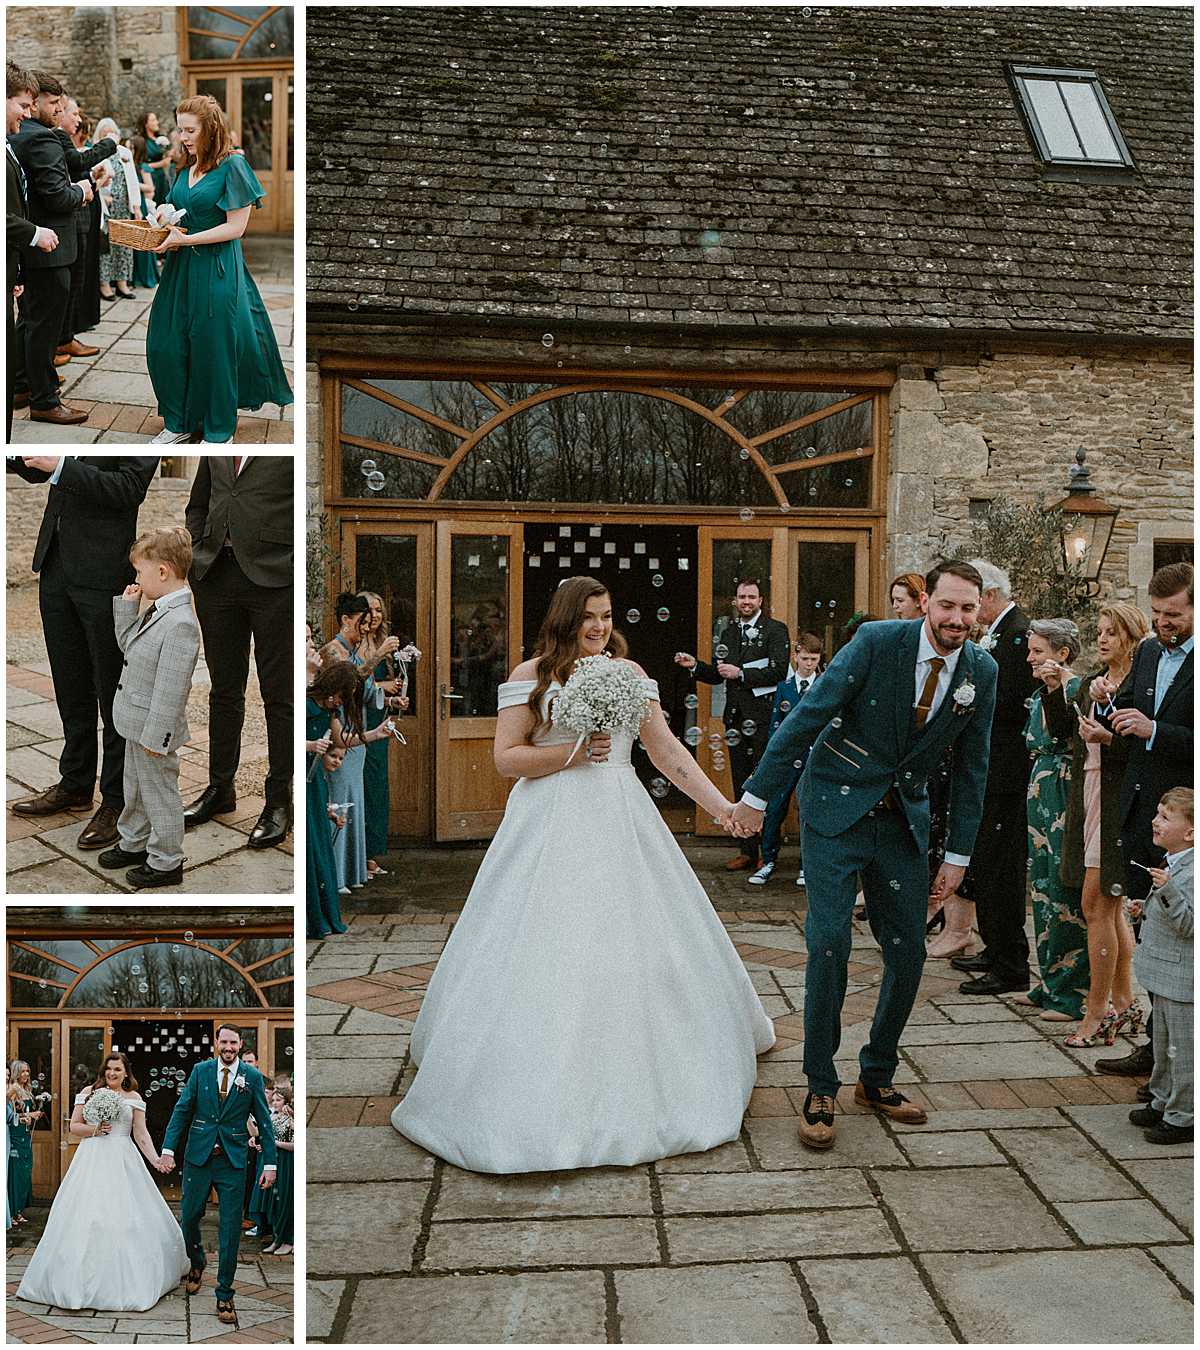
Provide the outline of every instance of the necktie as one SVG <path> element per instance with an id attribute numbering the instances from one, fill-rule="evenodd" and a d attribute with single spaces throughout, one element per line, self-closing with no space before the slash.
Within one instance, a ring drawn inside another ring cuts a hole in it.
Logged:
<path id="1" fill-rule="evenodd" d="M 142 617 L 139 626 L 139 632 L 146 626 L 155 612 L 155 605 L 153 602 L 145 612 Z"/>
<path id="2" fill-rule="evenodd" d="M 923 728 L 929 715 L 937 685 L 939 675 L 946 663 L 941 657 L 934 657 L 929 660 L 930 670 L 922 690 L 920 698 L 915 708 L 916 724 L 918 730 Z"/>
<path id="3" fill-rule="evenodd" d="M 228 1066 L 223 1066 L 222 1071 L 222 1081 L 219 1093 L 220 1099 L 223 1103 L 227 1097 L 228 1093 L 228 1082 L 229 1070 Z"/>
<path id="4" fill-rule="evenodd" d="M 22 191 L 22 195 L 27 201 L 28 195 L 28 181 L 24 169 L 11 146 L 6 142 L 7 153 L 16 167 L 20 178 Z"/>
<path id="5" fill-rule="evenodd" d="M 240 456 L 235 456 L 234 458 L 235 476 L 239 476 L 244 457 Z"/>
<path id="6" fill-rule="evenodd" d="M 803 698 L 809 686 L 809 681 L 804 679 L 798 686 L 798 701 Z"/>

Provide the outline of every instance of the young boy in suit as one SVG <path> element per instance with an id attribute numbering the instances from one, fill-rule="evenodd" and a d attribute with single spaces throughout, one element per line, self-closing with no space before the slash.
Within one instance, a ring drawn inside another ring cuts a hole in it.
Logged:
<path id="1" fill-rule="evenodd" d="M 1154 1069 L 1150 1081 L 1151 1103 L 1130 1112 L 1130 1122 L 1143 1127 L 1145 1140 L 1162 1145 L 1192 1142 L 1194 1126 L 1193 1054 L 1194 796 L 1191 788 L 1176 787 L 1162 795 L 1152 825 L 1154 843 L 1167 854 L 1165 867 L 1149 869 L 1154 886 L 1145 902 L 1140 941 L 1134 954 L 1134 973 L 1153 998 Z"/>
<path id="2" fill-rule="evenodd" d="M 185 711 L 200 647 L 200 633 L 186 579 L 193 555 L 188 531 L 178 527 L 147 532 L 135 540 L 129 554 L 137 579 L 113 600 L 115 634 L 123 654 L 122 673 L 113 704 L 114 725 L 127 742 L 124 770 L 124 808 L 118 822 L 119 844 L 99 857 L 100 866 L 112 869 L 127 867 L 126 879 L 137 888 L 180 885 L 183 877 L 183 806 L 178 784 L 180 747 L 190 735 Z M 143 596 L 152 602 L 139 618 L 139 601 Z"/>

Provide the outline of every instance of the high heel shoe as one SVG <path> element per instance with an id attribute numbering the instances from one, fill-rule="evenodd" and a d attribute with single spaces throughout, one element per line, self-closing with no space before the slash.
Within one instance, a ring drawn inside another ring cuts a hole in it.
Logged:
<path id="1" fill-rule="evenodd" d="M 1101 1044 L 1109 1048 L 1114 1044 L 1119 1023 L 1119 1015 L 1110 1007 L 1098 1025 L 1096 1031 L 1090 1035 L 1085 1035 L 1081 1032 L 1070 1034 L 1063 1039 L 1063 1044 L 1071 1048 L 1092 1048 Z"/>
<path id="2" fill-rule="evenodd" d="M 1145 1017 L 1145 1011 L 1135 999 L 1126 1008 L 1115 1014 L 1114 1034 L 1124 1031 L 1135 1037 L 1140 1033 Z"/>

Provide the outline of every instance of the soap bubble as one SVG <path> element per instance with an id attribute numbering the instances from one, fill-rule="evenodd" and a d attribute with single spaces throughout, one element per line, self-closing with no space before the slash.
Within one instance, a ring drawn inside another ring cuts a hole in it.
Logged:
<path id="1" fill-rule="evenodd" d="M 840 728 L 843 723 L 841 717 L 835 717 L 831 719 L 831 726 L 835 728 Z"/>
<path id="2" fill-rule="evenodd" d="M 901 884 L 898 879 L 892 879 L 889 883 L 890 888 L 898 892 L 901 888 Z"/>
<path id="3" fill-rule="evenodd" d="M 698 726 L 693 726 L 686 730 L 683 738 L 688 745 L 693 746 L 697 746 L 701 740 L 703 734 L 701 730 Z"/>
<path id="4" fill-rule="evenodd" d="M 803 759 L 797 759 L 793 761 L 793 767 L 798 770 L 803 767 Z"/>
<path id="5" fill-rule="evenodd" d="M 178 944 L 172 944 L 171 950 L 173 954 L 177 954 L 182 950 Z"/>
<path id="6" fill-rule="evenodd" d="M 842 785 L 840 791 L 843 796 L 849 795 L 851 790 L 848 785 Z"/>
<path id="7" fill-rule="evenodd" d="M 694 710 L 698 708 L 699 700 L 698 695 L 694 693 L 690 693 L 685 697 L 684 704 L 687 709 Z"/>
<path id="8" fill-rule="evenodd" d="M 143 993 L 148 992 L 149 986 L 146 981 L 141 981 L 138 985 L 138 990 Z"/>
<path id="9" fill-rule="evenodd" d="M 552 333 L 545 333 L 541 340 L 544 348 L 549 349 L 553 347 L 555 339 Z"/>
<path id="10" fill-rule="evenodd" d="M 748 448 L 742 447 L 739 452 L 739 458 L 744 461 L 750 459 L 750 452 Z"/>
<path id="11" fill-rule="evenodd" d="M 710 733 L 709 738 L 708 737 L 710 748 L 715 751 L 719 751 L 722 743 L 722 739 L 719 733 Z"/>
<path id="12" fill-rule="evenodd" d="M 743 735 L 747 737 L 753 737 L 757 729 L 756 723 L 751 719 L 747 719 L 742 725 L 741 730 Z"/>
<path id="13" fill-rule="evenodd" d="M 810 445 L 804 450 L 805 457 L 810 459 L 815 458 L 817 454 L 817 450 L 815 446 Z"/>
<path id="14" fill-rule="evenodd" d="M 368 475 L 365 481 L 368 489 L 373 492 L 379 492 L 384 488 L 386 480 L 384 474 L 377 470 Z"/>
<path id="15" fill-rule="evenodd" d="M 849 478 L 844 480 L 844 486 L 847 488 L 852 488 L 854 485 L 853 479 Z"/>
<path id="16" fill-rule="evenodd" d="M 657 610 L 657 619 L 661 622 L 667 622 L 670 618 L 670 611 L 667 607 L 662 607 Z"/>
<path id="17" fill-rule="evenodd" d="M 739 517 L 743 522 L 747 522 L 752 519 L 754 514 L 753 510 L 748 507 L 743 507 L 739 512 Z"/>
<path id="18" fill-rule="evenodd" d="M 635 624 L 639 622 L 641 617 L 639 609 L 631 608 L 626 615 L 627 622 L 631 624 Z"/>
<path id="19" fill-rule="evenodd" d="M 631 354 L 632 349 L 630 345 L 625 345 L 623 349 L 625 355 Z"/>
<path id="20" fill-rule="evenodd" d="M 726 732 L 725 740 L 730 748 L 736 747 L 742 739 L 740 734 L 736 729 L 731 728 Z"/>
<path id="21" fill-rule="evenodd" d="M 131 967 L 131 973 L 135 975 L 141 974 L 141 968 L 140 964 L 133 964 Z"/>
<path id="22" fill-rule="evenodd" d="M 195 936 L 193 932 L 189 930 L 184 933 L 184 938 L 185 942 L 190 943 L 194 942 Z"/>
<path id="23" fill-rule="evenodd" d="M 664 578 L 661 574 L 655 573 L 651 578 L 652 585 L 656 588 L 661 588 L 664 584 Z"/>
<path id="24" fill-rule="evenodd" d="M 723 661 L 728 656 L 729 652 L 728 647 L 724 644 L 720 644 L 715 647 L 714 655 L 718 661 Z"/>
<path id="25" fill-rule="evenodd" d="M 669 785 L 665 779 L 658 777 L 651 780 L 649 785 L 651 794 L 657 798 L 664 798 L 669 792 Z"/>
<path id="26" fill-rule="evenodd" d="M 377 468 L 377 462 L 373 459 L 368 458 L 361 461 L 360 466 L 360 472 L 365 476 Z"/>
<path id="27" fill-rule="evenodd" d="M 791 704 L 787 700 L 783 700 L 780 706 L 781 712 L 786 714 L 791 709 Z"/>

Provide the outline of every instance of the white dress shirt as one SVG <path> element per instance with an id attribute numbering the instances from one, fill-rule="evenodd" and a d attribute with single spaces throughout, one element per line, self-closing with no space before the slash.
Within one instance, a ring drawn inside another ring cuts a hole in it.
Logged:
<path id="1" fill-rule="evenodd" d="M 1011 600 L 996 617 L 989 626 L 987 631 L 989 635 L 994 635 L 996 629 L 1003 620 L 1009 611 L 1014 608 L 1015 602 Z"/>

